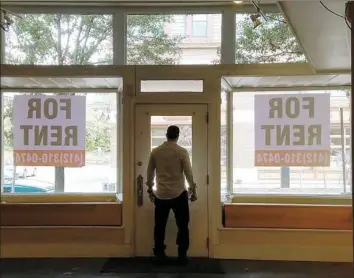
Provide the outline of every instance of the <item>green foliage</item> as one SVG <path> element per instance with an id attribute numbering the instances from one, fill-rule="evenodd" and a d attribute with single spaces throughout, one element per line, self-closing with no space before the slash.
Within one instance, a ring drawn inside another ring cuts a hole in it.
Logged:
<path id="1" fill-rule="evenodd" d="M 3 132 L 4 136 L 4 142 L 5 148 L 12 148 L 13 144 L 13 140 L 12 123 L 13 109 L 12 102 L 4 106 L 3 116 L 4 116 L 3 122 L 4 126 Z"/>
<path id="2" fill-rule="evenodd" d="M 181 50 L 178 45 L 184 37 L 180 36 L 169 36 L 164 30 L 167 23 L 173 23 L 173 15 L 133 15 L 128 16 L 127 25 L 127 63 L 136 65 L 143 64 L 167 65 L 168 64 L 178 64 L 181 56 Z"/>
<path id="3" fill-rule="evenodd" d="M 112 51 L 106 51 L 112 40 L 112 17 L 107 15 L 81 15 L 59 14 L 28 14 L 23 16 L 23 20 L 16 20 L 15 24 L 11 26 L 10 32 L 6 35 L 6 60 L 8 63 L 25 64 L 51 64 L 55 65 L 92 64 L 111 64 L 113 58 Z"/>
<path id="4" fill-rule="evenodd" d="M 257 63 L 269 63 L 292 62 L 302 62 L 306 61 L 305 57 L 301 48 L 291 30 L 289 26 L 284 22 L 284 18 L 279 14 L 266 14 L 266 20 L 262 18 L 259 20 L 263 23 L 255 29 L 252 23 L 248 16 L 243 16 L 243 19 L 237 20 L 236 29 L 236 63 L 242 63 L 246 64 Z"/>
<path id="5" fill-rule="evenodd" d="M 85 143 L 86 151 L 90 152 L 99 150 L 106 153 L 111 151 L 110 146 L 111 148 L 111 133 L 110 116 L 110 112 L 111 112 L 109 107 L 104 107 L 106 108 L 93 109 L 92 113 L 95 120 L 87 123 L 86 128 L 86 141 Z"/>

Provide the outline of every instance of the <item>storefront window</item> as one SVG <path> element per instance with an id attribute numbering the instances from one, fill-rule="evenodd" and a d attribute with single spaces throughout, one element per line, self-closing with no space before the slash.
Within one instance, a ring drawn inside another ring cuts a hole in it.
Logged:
<path id="1" fill-rule="evenodd" d="M 350 194 L 351 188 L 351 147 L 350 143 L 351 133 L 351 125 L 349 101 L 347 92 L 343 91 L 303 91 L 299 92 L 260 92 L 234 93 L 233 98 L 233 188 L 234 194 L 267 194 L 312 195 L 341 195 Z M 316 167 L 317 166 L 263 167 L 255 167 L 255 96 L 265 94 L 291 94 L 309 94 L 326 93 L 330 94 L 330 108 L 331 112 L 330 123 L 330 166 Z"/>
<path id="2" fill-rule="evenodd" d="M 2 192 L 7 193 L 21 193 L 25 194 L 38 193 L 68 192 L 79 193 L 99 193 L 103 192 L 122 193 L 118 176 L 119 171 L 118 166 L 118 128 L 119 114 L 117 110 L 117 93 L 77 93 L 86 97 L 85 136 L 85 161 L 84 166 L 74 167 L 37 166 L 36 161 L 32 160 L 29 166 L 17 166 L 14 162 L 14 124 L 14 97 L 17 95 L 23 95 L 26 93 L 3 93 L 3 111 L 4 115 L 3 124 L 4 144 L 3 148 L 4 166 L 4 176 L 2 181 Z M 39 128 L 43 124 L 38 121 Z"/>

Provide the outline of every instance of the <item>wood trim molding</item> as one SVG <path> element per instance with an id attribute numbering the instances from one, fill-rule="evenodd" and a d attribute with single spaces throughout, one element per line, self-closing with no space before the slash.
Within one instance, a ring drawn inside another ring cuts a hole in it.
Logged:
<path id="1" fill-rule="evenodd" d="M 2 258 L 28 258 L 39 257 L 43 258 L 62 257 L 126 257 L 134 255 L 132 246 L 124 245 L 124 229 L 119 227 L 42 227 L 34 226 L 32 227 L 1 227 L 1 244 L 0 249 Z"/>
<path id="2" fill-rule="evenodd" d="M 270 260 L 283 261 L 312 261 L 335 262 L 353 262 L 353 236 L 352 231 L 314 230 L 301 230 L 297 229 L 293 230 L 269 229 L 219 229 L 219 244 L 213 247 L 214 252 L 211 257 L 226 259 Z"/>
<path id="3" fill-rule="evenodd" d="M 117 195 L 113 193 L 89 194 L 65 193 L 43 194 L 44 193 L 36 194 L 32 194 L 4 193 L 0 195 L 1 203 L 69 203 L 92 202 L 112 202 L 121 203 Z"/>
<path id="4" fill-rule="evenodd" d="M 277 204 L 227 204 L 224 206 L 225 214 L 225 228 L 261 228 L 284 229 L 318 229 L 341 230 L 352 230 L 352 215 L 351 206 L 337 205 L 338 206 L 320 205 L 299 205 Z"/>
<path id="5" fill-rule="evenodd" d="M 322 205 L 326 206 L 335 205 L 341 205 L 352 206 L 352 200 L 351 196 L 329 196 L 331 197 L 325 196 L 301 196 L 297 195 L 293 196 L 287 195 L 271 195 L 267 194 L 261 195 L 242 195 L 238 194 L 232 198 L 232 203 L 241 204 L 280 204 L 303 205 Z"/>
<path id="6" fill-rule="evenodd" d="M 118 203 L 92 202 L 87 203 L 0 203 L 0 210 L 1 226 L 122 226 L 122 204 Z"/>

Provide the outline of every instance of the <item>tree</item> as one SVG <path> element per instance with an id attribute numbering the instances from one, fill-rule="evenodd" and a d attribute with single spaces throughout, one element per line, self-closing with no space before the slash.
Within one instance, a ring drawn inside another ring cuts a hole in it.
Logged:
<path id="1" fill-rule="evenodd" d="M 263 23 L 255 29 L 249 16 L 237 14 L 236 29 L 236 39 L 235 60 L 236 64 L 248 64 L 271 63 L 302 62 L 307 61 L 302 50 L 290 28 L 281 14 L 277 13 L 278 14 L 266 14 L 266 20 L 262 18 L 259 20 Z M 220 58 L 220 47 L 218 50 L 218 55 Z M 219 59 L 213 62 L 216 63 L 220 63 Z"/>
<path id="2" fill-rule="evenodd" d="M 249 17 L 245 17 L 238 21 L 236 27 L 236 63 L 268 63 L 291 62 L 302 62 L 306 61 L 303 51 L 297 41 L 290 28 L 281 14 L 267 14 L 266 19 L 261 19 L 262 24 L 255 29 Z"/>
<path id="3" fill-rule="evenodd" d="M 58 65 L 113 64 L 113 59 L 112 43 L 113 39 L 113 21 L 111 15 L 81 15 L 59 14 L 28 14 L 15 21 L 6 36 L 5 61 L 12 64 L 43 64 Z M 170 37 L 164 33 L 164 25 L 174 20 L 172 15 L 138 15 L 128 17 L 127 40 L 127 63 L 132 64 L 174 64 L 178 62 L 180 57 L 180 52 L 177 45 L 182 38 L 178 37 Z M 64 168 L 56 166 L 56 188 L 64 188 Z M 93 141 L 104 134 L 109 134 L 97 127 L 92 127 L 96 134 L 87 133 L 90 135 L 85 139 Z M 12 123 L 12 107 L 5 107 L 5 116 L 4 123 Z M 12 143 L 12 133 L 5 128 L 5 143 Z M 103 139 L 101 143 L 107 141 Z"/>

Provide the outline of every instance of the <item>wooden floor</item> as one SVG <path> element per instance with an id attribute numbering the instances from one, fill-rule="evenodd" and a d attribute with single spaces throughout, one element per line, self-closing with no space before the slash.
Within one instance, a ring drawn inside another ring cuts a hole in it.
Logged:
<path id="1" fill-rule="evenodd" d="M 210 278 L 224 278 L 228 277 L 237 278 L 353 278 L 353 264 L 324 263 L 292 262 L 256 261 L 226 260 L 219 261 L 225 274 L 187 273 L 160 273 L 155 269 L 154 273 L 132 273 L 135 271 L 122 273 L 102 273 L 103 267 L 108 259 L 1 259 L 1 278 L 32 277 L 40 278 L 73 277 L 89 278 L 100 277 L 129 277 L 133 278 L 144 277 L 149 278 L 166 277 L 187 278 L 191 277 Z M 129 259 L 131 264 L 136 264 L 136 269 L 139 269 L 139 259 Z"/>

